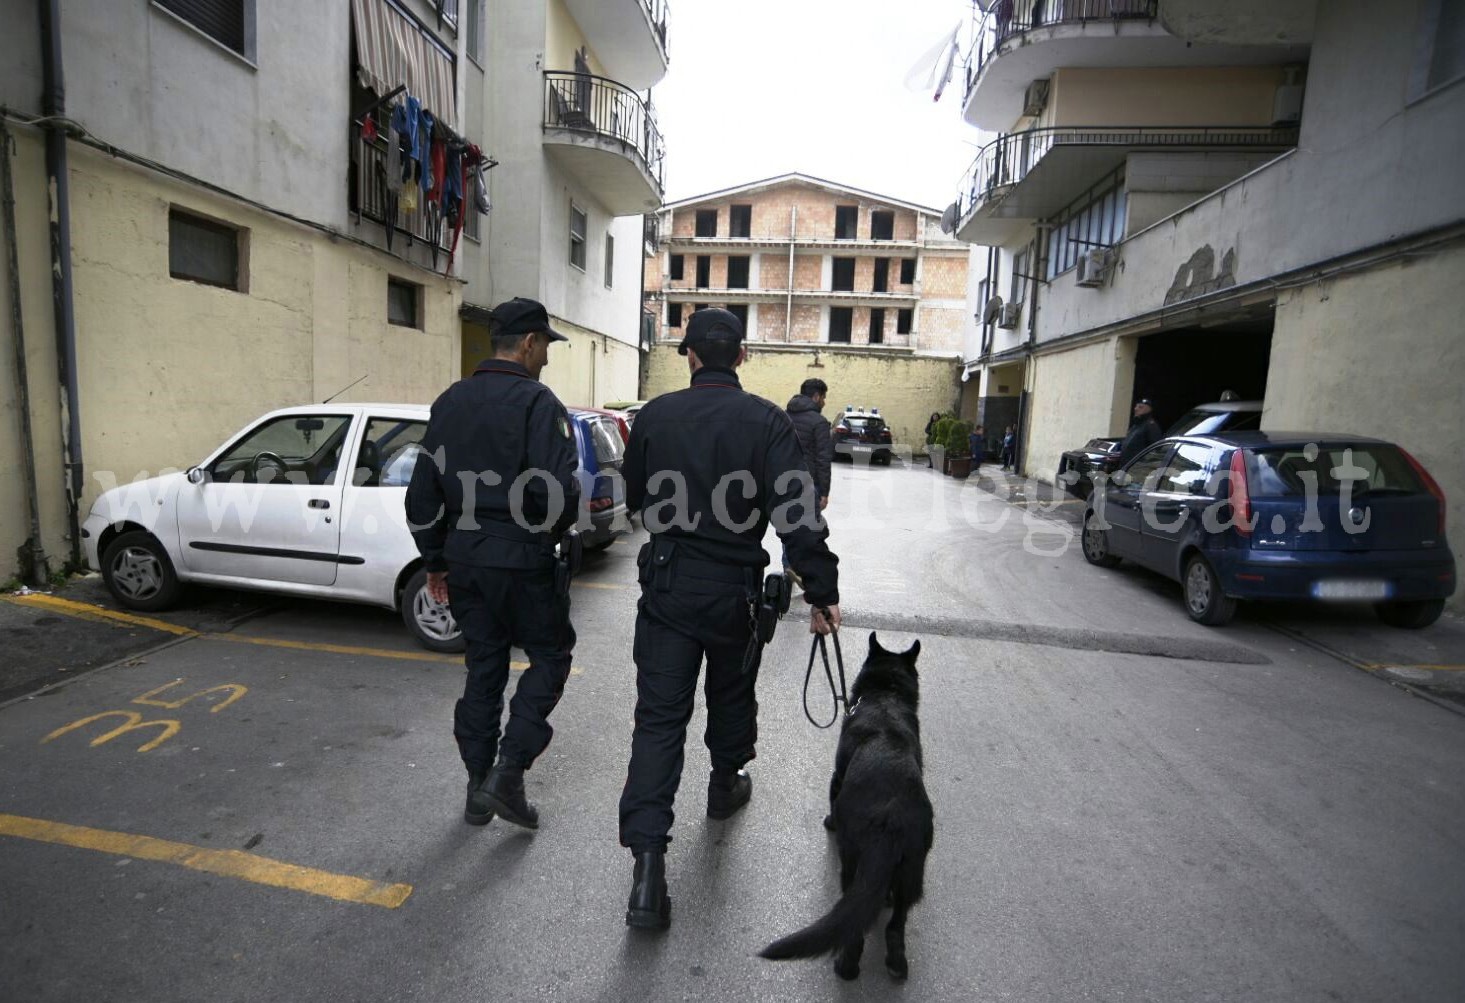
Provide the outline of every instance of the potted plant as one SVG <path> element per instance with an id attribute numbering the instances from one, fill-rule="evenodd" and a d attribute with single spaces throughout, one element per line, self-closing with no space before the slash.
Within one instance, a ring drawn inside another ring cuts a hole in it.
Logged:
<path id="1" fill-rule="evenodd" d="M 945 430 L 945 473 L 958 479 L 964 479 L 970 475 L 970 464 L 969 437 L 973 428 L 971 423 L 957 419 L 952 419 Z"/>
<path id="2" fill-rule="evenodd" d="M 931 468 L 945 471 L 946 439 L 946 433 L 954 419 L 949 416 L 944 416 L 937 421 L 931 432 L 927 442 Z"/>

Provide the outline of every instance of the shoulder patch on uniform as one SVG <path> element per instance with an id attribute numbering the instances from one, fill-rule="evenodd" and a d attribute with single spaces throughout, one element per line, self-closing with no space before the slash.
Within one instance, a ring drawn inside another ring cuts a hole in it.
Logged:
<path id="1" fill-rule="evenodd" d="M 566 439 L 570 439 L 570 430 L 567 418 L 563 413 L 556 417 L 556 422 L 557 428 L 562 437 Z"/>

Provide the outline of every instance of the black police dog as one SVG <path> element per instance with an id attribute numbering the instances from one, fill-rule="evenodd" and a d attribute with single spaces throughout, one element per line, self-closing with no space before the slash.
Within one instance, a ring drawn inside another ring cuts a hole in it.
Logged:
<path id="1" fill-rule="evenodd" d="M 917 659 L 920 641 L 901 654 L 884 650 L 872 631 L 868 656 L 852 688 L 853 708 L 843 723 L 830 790 L 831 812 L 823 824 L 836 834 L 841 862 L 841 898 L 827 915 L 804 929 L 770 944 L 760 954 L 770 960 L 809 957 L 837 950 L 835 971 L 843 980 L 857 978 L 865 935 L 888 900 L 894 911 L 886 931 L 886 968 L 893 977 L 904 978 L 908 972 L 904 934 L 907 911 L 922 898 L 925 861 L 934 839 L 934 813 L 922 781 L 923 763 L 919 733 Z"/>

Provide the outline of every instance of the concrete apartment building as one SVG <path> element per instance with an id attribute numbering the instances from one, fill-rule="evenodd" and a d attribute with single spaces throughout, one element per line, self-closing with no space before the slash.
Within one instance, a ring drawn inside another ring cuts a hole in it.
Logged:
<path id="1" fill-rule="evenodd" d="M 642 391 L 649 396 L 685 385 L 685 362 L 674 349 L 692 312 L 710 305 L 726 307 L 744 320 L 750 352 L 743 379 L 749 389 L 782 403 L 805 378 L 819 376 L 831 385 L 831 405 L 880 407 L 900 439 L 911 443 L 932 410 L 946 410 L 955 404 L 959 373 L 956 364 L 973 323 L 967 303 L 968 246 L 940 232 L 940 211 L 796 173 L 775 177 L 667 204 L 659 214 L 646 274 L 647 310 L 659 334 Z"/>
<path id="2" fill-rule="evenodd" d="M 981 150 L 956 196 L 956 236 L 992 249 L 990 265 L 972 276 L 973 299 L 984 321 L 965 349 L 971 411 L 1010 406 L 1022 394 L 1023 470 L 1052 480 L 1061 453 L 1096 435 L 1123 433 L 1133 398 L 1154 397 L 1162 424 L 1227 390 L 1264 401 L 1263 428 L 1348 431 L 1400 441 L 1436 475 L 1451 501 L 1450 523 L 1465 522 L 1465 457 L 1459 449 L 1465 346 L 1458 320 L 1465 306 L 1465 173 L 1458 168 L 1465 154 L 1465 24 L 1457 5 L 1433 0 L 1315 2 L 1311 0 L 1105 0 L 1036 4 L 1020 0 L 1005 21 L 994 14 L 980 21 L 968 71 L 964 118 L 997 138 Z"/>
<path id="3" fill-rule="evenodd" d="M 193 461 L 266 410 L 339 396 L 338 400 L 428 401 L 485 355 L 481 309 L 515 294 L 543 299 L 559 325 L 580 337 L 546 369 L 547 382 L 574 404 L 635 393 L 640 342 L 641 213 L 661 204 L 660 141 L 644 91 L 666 70 L 666 14 L 663 0 L 556 0 L 495 5 L 479 0 L 330 0 L 271 6 L 251 0 L 160 0 L 123 4 L 96 0 L 7 2 L 0 40 L 0 104 L 13 147 L 5 151 L 14 202 L 0 254 L 8 280 L 0 283 L 8 359 L 24 358 L 0 379 L 0 464 L 19 473 L 0 489 L 0 580 L 10 576 L 38 537 L 53 569 L 79 556 L 75 526 L 104 487 Z M 388 98 L 401 87 L 453 134 L 499 161 L 486 175 L 493 214 L 465 211 L 460 235 L 435 211 L 403 212 L 386 185 Z"/>

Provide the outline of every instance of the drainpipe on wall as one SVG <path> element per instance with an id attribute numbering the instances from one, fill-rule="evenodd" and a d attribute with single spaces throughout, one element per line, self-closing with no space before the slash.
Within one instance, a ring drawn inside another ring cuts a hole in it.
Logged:
<path id="1" fill-rule="evenodd" d="M 80 540 L 79 505 L 83 487 L 84 471 L 80 426 L 72 272 L 70 250 L 69 176 L 65 122 L 65 99 L 59 0 L 39 0 L 42 34 L 44 128 L 46 133 L 46 166 L 50 207 L 50 227 L 53 297 L 63 418 L 70 560 L 73 567 L 83 563 Z"/>
<path id="2" fill-rule="evenodd" d="M 24 336 L 11 162 L 12 138 L 8 129 L 0 121 L 0 202 L 3 206 L 5 239 L 8 261 L 11 320 L 15 347 L 17 393 L 24 460 L 24 476 L 29 518 L 29 537 L 22 549 L 22 577 L 31 585 L 38 587 L 45 585 L 49 577 L 49 567 L 41 536 L 34 442 L 31 420 L 26 350 Z"/>

